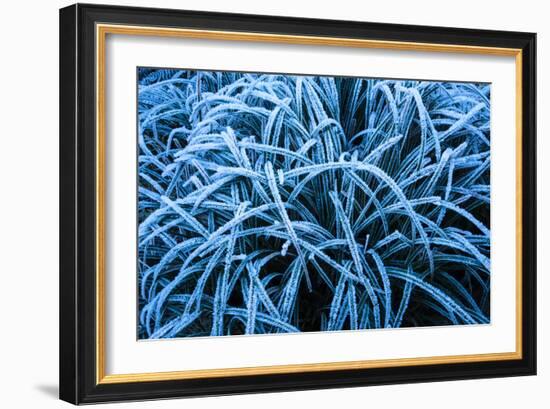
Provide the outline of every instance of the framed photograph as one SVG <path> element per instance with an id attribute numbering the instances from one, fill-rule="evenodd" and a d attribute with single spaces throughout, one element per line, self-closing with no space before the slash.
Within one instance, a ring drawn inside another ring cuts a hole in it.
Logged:
<path id="1" fill-rule="evenodd" d="M 536 374 L 536 247 L 535 72 L 536 34 L 527 33 L 75 4 L 60 11 L 60 399 L 77 404 L 86 403 L 525 375 Z"/>

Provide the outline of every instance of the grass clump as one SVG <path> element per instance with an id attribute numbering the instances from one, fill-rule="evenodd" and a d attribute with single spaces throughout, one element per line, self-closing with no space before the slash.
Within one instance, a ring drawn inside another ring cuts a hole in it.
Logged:
<path id="1" fill-rule="evenodd" d="M 490 86 L 486 84 L 286 75 L 139 68 L 138 72 L 139 216 L 139 339 L 197 336 L 276 333 L 488 323 L 490 287 Z"/>

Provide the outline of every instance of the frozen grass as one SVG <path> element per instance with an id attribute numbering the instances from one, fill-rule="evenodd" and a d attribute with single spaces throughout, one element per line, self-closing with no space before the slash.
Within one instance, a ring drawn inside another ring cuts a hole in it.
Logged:
<path id="1" fill-rule="evenodd" d="M 139 338 L 151 338 L 314 331 L 485 323 L 489 322 L 490 269 L 489 186 L 490 86 L 486 84 L 408 81 L 151 69 L 138 69 L 139 172 Z"/>

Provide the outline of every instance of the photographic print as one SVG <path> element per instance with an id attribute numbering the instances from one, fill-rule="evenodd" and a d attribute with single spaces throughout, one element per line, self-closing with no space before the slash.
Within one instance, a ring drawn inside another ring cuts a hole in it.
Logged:
<path id="1" fill-rule="evenodd" d="M 536 33 L 191 11 L 77 4 L 60 9 L 60 126 L 59 395 L 62 400 L 76 404 L 381 385 L 536 374 Z"/>
<path id="2" fill-rule="evenodd" d="M 138 237 L 139 339 L 376 329 L 490 323 L 490 84 L 430 81 L 146 68 L 138 68 Z"/>

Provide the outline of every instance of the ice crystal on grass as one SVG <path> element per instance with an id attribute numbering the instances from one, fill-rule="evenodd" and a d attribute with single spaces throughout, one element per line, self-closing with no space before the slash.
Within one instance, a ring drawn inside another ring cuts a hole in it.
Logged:
<path id="1" fill-rule="evenodd" d="M 138 68 L 138 162 L 139 338 L 163 338 L 471 324 L 489 322 L 490 270 L 490 84 L 376 79 Z"/>

